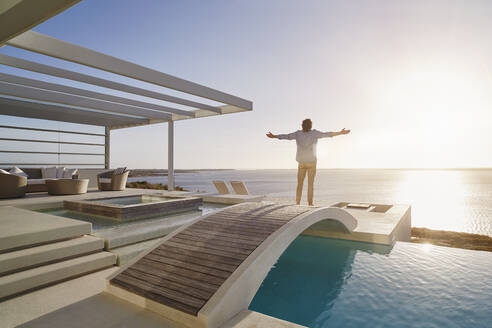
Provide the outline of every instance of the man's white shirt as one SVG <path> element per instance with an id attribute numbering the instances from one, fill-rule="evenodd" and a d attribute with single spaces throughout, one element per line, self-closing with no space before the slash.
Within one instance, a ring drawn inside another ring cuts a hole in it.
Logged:
<path id="1" fill-rule="evenodd" d="M 287 134 L 283 134 L 277 135 L 278 139 L 291 140 L 296 140 L 297 148 L 296 161 L 300 163 L 311 163 L 317 161 L 316 153 L 317 141 L 321 138 L 332 137 L 332 132 L 323 132 L 316 130 L 311 130 L 307 132 L 301 131 L 303 130 L 299 130 L 292 133 Z"/>

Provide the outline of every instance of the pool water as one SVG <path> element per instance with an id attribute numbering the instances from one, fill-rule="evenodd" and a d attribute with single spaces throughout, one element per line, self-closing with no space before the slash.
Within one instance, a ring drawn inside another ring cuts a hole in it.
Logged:
<path id="1" fill-rule="evenodd" d="M 97 231 L 121 226 L 130 224 L 154 221 L 159 221 L 167 217 L 179 218 L 186 222 L 190 220 L 222 208 L 227 207 L 227 205 L 208 203 L 204 203 L 198 210 L 191 210 L 179 213 L 158 215 L 152 217 L 147 219 L 141 219 L 137 221 L 120 221 L 112 218 L 72 211 L 63 208 L 45 209 L 39 211 L 41 212 L 62 217 L 90 222 L 92 225 L 92 231 Z"/>
<path id="2" fill-rule="evenodd" d="M 305 236 L 300 236 L 291 244 L 268 274 L 250 305 L 250 309 L 255 311 L 310 327 L 447 327 L 492 327 L 492 253 L 408 243 L 397 242 L 393 248 L 372 244 Z"/>
<path id="3" fill-rule="evenodd" d="M 87 200 L 88 201 L 93 201 L 95 202 L 115 205 L 129 205 L 146 204 L 167 201 L 174 201 L 186 198 L 182 197 L 171 197 L 152 195 L 138 195 L 136 196 L 129 196 L 119 197 L 103 198 Z"/>

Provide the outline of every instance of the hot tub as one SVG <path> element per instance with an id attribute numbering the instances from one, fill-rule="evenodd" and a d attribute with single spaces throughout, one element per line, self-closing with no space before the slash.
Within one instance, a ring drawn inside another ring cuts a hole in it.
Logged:
<path id="1" fill-rule="evenodd" d="M 202 199 L 198 197 L 176 196 L 146 195 L 138 195 L 117 197 L 70 201 L 64 201 L 64 208 L 69 210 L 111 218 L 122 221 L 136 220 L 149 217 L 169 214 L 193 210 L 197 210 L 203 203 Z"/>

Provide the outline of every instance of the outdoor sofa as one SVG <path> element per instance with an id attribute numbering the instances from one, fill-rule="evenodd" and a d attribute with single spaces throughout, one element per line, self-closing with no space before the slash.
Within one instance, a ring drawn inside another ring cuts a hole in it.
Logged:
<path id="1" fill-rule="evenodd" d="M 26 193 L 35 192 L 45 192 L 49 190 L 47 190 L 46 181 L 48 179 L 55 179 L 59 178 L 78 179 L 78 169 L 67 169 L 63 167 L 44 167 L 42 168 L 24 168 L 22 169 L 28 176 Z"/>
<path id="2" fill-rule="evenodd" d="M 65 178 L 66 179 L 78 179 L 78 169 L 70 169 L 62 167 L 52 167 L 32 168 L 20 168 L 14 167 L 8 170 L 10 174 L 27 177 L 27 186 L 25 191 L 26 193 L 39 192 L 47 192 L 46 180 L 49 179 Z"/>

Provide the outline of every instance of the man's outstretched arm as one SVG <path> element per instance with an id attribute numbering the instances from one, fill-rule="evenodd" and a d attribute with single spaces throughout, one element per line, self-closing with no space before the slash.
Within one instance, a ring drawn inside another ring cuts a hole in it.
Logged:
<path id="1" fill-rule="evenodd" d="M 350 132 L 350 130 L 346 130 L 344 127 L 343 129 L 337 132 L 330 132 L 332 137 L 336 136 L 341 135 L 349 134 Z"/>
<path id="2" fill-rule="evenodd" d="M 295 132 L 288 134 L 282 134 L 276 135 L 270 132 L 269 131 L 266 135 L 267 137 L 272 138 L 281 139 L 294 140 L 296 136 L 296 132 Z"/>
<path id="3" fill-rule="evenodd" d="M 346 130 L 345 128 L 337 132 L 323 132 L 315 130 L 317 139 L 318 138 L 322 138 L 333 137 L 350 133 L 350 130 Z"/>

